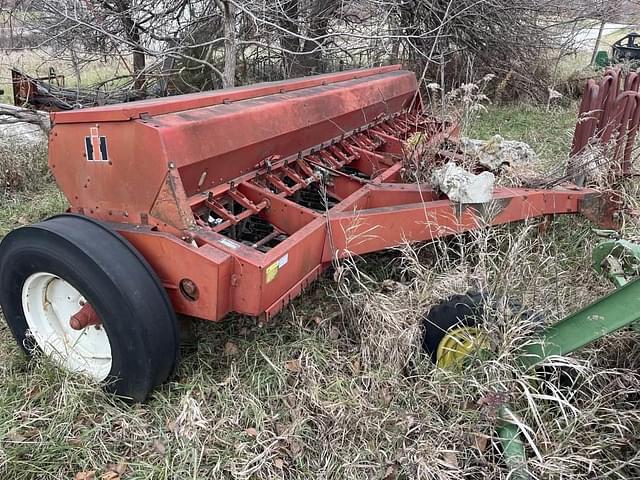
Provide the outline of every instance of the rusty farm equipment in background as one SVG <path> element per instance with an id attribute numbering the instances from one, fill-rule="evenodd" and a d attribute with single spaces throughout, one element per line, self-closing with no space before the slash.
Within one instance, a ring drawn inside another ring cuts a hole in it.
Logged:
<path id="1" fill-rule="evenodd" d="M 27 75 L 16 69 L 11 69 L 11 74 L 14 106 L 25 107 L 29 106 L 37 110 L 48 111 L 55 111 L 69 109 L 73 107 L 57 95 L 52 93 L 52 89 L 61 90 L 65 88 L 65 77 L 56 73 L 54 68 L 50 68 L 48 77 L 32 77 Z"/>
<path id="2" fill-rule="evenodd" d="M 57 73 L 52 66 L 47 76 L 36 77 L 30 76 L 14 68 L 11 72 L 14 105 L 18 107 L 32 108 L 38 110 L 50 112 L 63 111 L 132 101 L 144 98 L 141 92 L 133 90 L 117 90 L 108 92 L 99 85 L 92 88 L 70 88 L 65 85 L 65 76 Z"/>
<path id="3" fill-rule="evenodd" d="M 495 188 L 491 202 L 480 204 L 458 204 L 422 184 L 403 182 L 406 174 L 417 167 L 404 150 L 407 138 L 419 132 L 437 153 L 444 140 L 457 138 L 458 126 L 429 117 L 423 109 L 415 75 L 395 65 L 202 93 L 52 114 L 49 165 L 71 206 L 67 214 L 12 231 L 0 244 L 0 304 L 15 337 L 27 350 L 34 344 L 67 369 L 87 374 L 118 394 L 142 401 L 153 387 L 166 380 L 178 361 L 176 313 L 217 322 L 231 312 L 268 318 L 278 313 L 336 259 L 390 248 L 407 241 L 424 241 L 482 227 L 561 213 L 582 213 L 605 228 L 616 224 L 616 206 L 600 191 L 567 183 L 549 188 Z"/>
<path id="4" fill-rule="evenodd" d="M 571 153 L 572 157 L 578 158 L 591 147 L 601 147 L 600 160 L 587 165 L 573 166 L 576 183 L 582 185 L 585 179 L 585 169 L 594 169 L 605 165 L 618 169 L 609 173 L 615 177 L 632 175 L 631 165 L 633 153 L 640 124 L 640 73 L 632 72 L 625 75 L 619 68 L 607 69 L 601 80 L 590 79 L 584 91 L 579 111 L 579 117 L 573 141 Z"/>

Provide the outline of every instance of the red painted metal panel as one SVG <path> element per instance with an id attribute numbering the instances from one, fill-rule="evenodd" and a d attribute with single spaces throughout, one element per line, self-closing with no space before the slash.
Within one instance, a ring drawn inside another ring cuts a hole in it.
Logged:
<path id="1" fill-rule="evenodd" d="M 206 92 L 155 99 L 69 111 L 52 113 L 51 117 L 54 123 L 76 123 L 99 122 L 126 121 L 139 118 L 144 114 L 152 116 L 201 108 L 215 105 L 299 90 L 315 86 L 335 83 L 358 78 L 364 78 L 401 69 L 401 65 L 393 65 L 378 68 L 355 70 L 274 82 L 267 82 L 259 84 Z"/>
<path id="2" fill-rule="evenodd" d="M 361 79 L 345 81 L 284 94 L 149 118 L 123 122 L 55 124 L 50 141 L 50 164 L 59 184 L 69 199 L 73 210 L 104 220 L 131 223 L 149 223 L 163 228 L 171 226 L 167 219 L 181 217 L 182 210 L 190 211 L 184 197 L 223 183 L 254 170 L 257 163 L 272 155 L 287 157 L 359 127 L 383 114 L 396 113 L 414 96 L 417 87 L 414 75 L 403 71 L 392 71 Z M 97 130 L 108 146 L 108 162 L 87 161 L 85 139 L 92 130 Z M 179 179 L 167 185 L 167 173 L 174 168 L 179 172 Z M 158 197 L 165 209 L 172 208 L 163 215 L 158 210 Z"/>
<path id="3" fill-rule="evenodd" d="M 579 200 L 593 191 L 555 190 L 551 191 L 519 189 L 496 189 L 492 201 L 486 204 L 476 205 L 465 205 L 455 204 L 448 200 L 427 200 L 414 203 L 405 203 L 406 198 L 399 198 L 393 203 L 386 201 L 387 205 L 361 209 L 354 212 L 347 211 L 329 215 L 333 248 L 343 256 L 349 254 L 363 254 L 399 245 L 406 242 L 425 241 L 483 227 L 539 217 L 547 214 L 577 212 L 579 208 Z M 379 193 L 374 185 L 370 185 L 369 204 L 378 205 L 375 199 Z M 333 252 L 326 250 L 322 261 L 327 262 L 331 260 Z M 428 199 L 428 191 L 424 194 Z"/>
<path id="4" fill-rule="evenodd" d="M 175 159 L 185 188 L 189 195 L 196 194 L 204 171 L 208 172 L 203 189 L 211 188 L 253 170 L 258 162 L 275 155 L 282 157 L 293 155 L 358 128 L 384 115 L 401 111 L 415 95 L 416 84 L 414 75 L 407 72 L 397 71 L 366 79 L 355 80 L 269 97 L 256 99 L 181 113 L 163 115 L 155 119 L 164 140 L 167 158 Z"/>
<path id="5" fill-rule="evenodd" d="M 123 224 L 110 224 L 131 242 L 153 267 L 167 291 L 174 307 L 180 313 L 210 320 L 218 320 L 230 311 L 229 291 L 233 262 L 232 256 L 210 246 L 199 247 L 187 244 L 170 235 Z M 198 299 L 194 302 L 180 293 L 179 284 L 182 279 L 190 279 L 197 285 L 199 292 Z"/>

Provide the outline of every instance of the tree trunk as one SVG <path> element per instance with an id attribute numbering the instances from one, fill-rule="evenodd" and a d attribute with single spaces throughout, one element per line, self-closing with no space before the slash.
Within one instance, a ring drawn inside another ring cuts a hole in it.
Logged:
<path id="1" fill-rule="evenodd" d="M 303 54 L 300 59 L 301 67 L 301 73 L 304 75 L 311 75 L 323 72 L 324 70 L 322 49 L 326 41 L 325 37 L 328 31 L 328 18 L 324 17 L 317 17 L 312 15 L 310 22 L 310 28 L 308 34 L 309 39 L 305 40 L 303 50 Z"/>
<path id="2" fill-rule="evenodd" d="M 125 36 L 132 46 L 133 58 L 133 66 L 134 88 L 144 94 L 146 86 L 146 74 L 145 76 L 146 60 L 144 50 L 141 43 L 141 33 L 140 28 L 133 16 L 131 0 L 118 0 L 112 5 L 107 2 L 102 2 L 105 8 L 121 16 L 121 20 Z"/>
<path id="3" fill-rule="evenodd" d="M 223 88 L 235 87 L 235 81 L 237 62 L 237 45 L 236 36 L 235 13 L 235 6 L 227 0 L 215 0 L 223 14 L 223 26 L 225 38 L 224 45 L 224 67 L 222 80 Z"/>
<path id="4" fill-rule="evenodd" d="M 300 59 L 302 66 L 302 74 L 309 75 L 323 72 L 327 69 L 324 60 L 325 56 L 324 49 L 328 41 L 326 36 L 329 30 L 329 24 L 339 7 L 340 3 L 335 0 L 319 0 L 311 4 L 308 14 L 309 31 L 307 33 L 307 37 L 302 48 L 303 54 Z"/>
<path id="5" fill-rule="evenodd" d="M 601 41 L 603 33 L 604 28 L 606 23 L 605 17 L 604 16 L 601 22 L 597 38 L 594 47 L 590 63 L 590 66 L 593 66 L 595 62 Z"/>
<path id="6" fill-rule="evenodd" d="M 299 32 L 298 24 L 299 10 L 299 0 L 287 0 L 282 3 L 282 14 L 278 21 L 279 25 L 285 30 L 280 39 L 280 44 L 283 50 L 284 69 L 286 77 L 299 75 L 299 69 L 300 65 L 297 54 L 300 50 L 300 40 L 298 36 Z"/>
<path id="7" fill-rule="evenodd" d="M 133 54 L 133 64 L 134 84 L 134 88 L 142 92 L 145 90 L 146 77 L 145 72 L 146 65 L 146 61 L 144 52 L 139 49 L 134 49 Z"/>

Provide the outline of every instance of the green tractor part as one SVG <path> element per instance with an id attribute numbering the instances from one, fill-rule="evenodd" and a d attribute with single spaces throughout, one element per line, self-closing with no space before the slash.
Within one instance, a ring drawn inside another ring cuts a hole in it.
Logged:
<path id="1" fill-rule="evenodd" d="M 608 237 L 610 240 L 602 242 L 595 247 L 593 253 L 593 268 L 599 273 L 608 276 L 617 288 L 626 285 L 631 280 L 640 276 L 640 245 L 623 239 L 619 238 L 617 232 L 604 230 L 596 230 L 597 235 Z"/>
<path id="2" fill-rule="evenodd" d="M 546 329 L 537 340 L 523 347 L 520 359 L 523 365 L 527 367 L 533 366 L 550 356 L 569 354 L 607 335 L 632 324 L 640 319 L 640 279 L 636 279 L 619 287 L 613 292 Z"/>
<path id="3" fill-rule="evenodd" d="M 607 51 L 602 51 L 602 50 L 597 52 L 594 63 L 597 67 L 602 68 L 606 68 L 610 63 L 609 57 Z"/>
<path id="4" fill-rule="evenodd" d="M 540 334 L 536 340 L 522 347 L 521 362 L 525 368 L 530 368 L 551 356 L 569 354 L 609 334 L 626 327 L 639 324 L 640 315 L 640 245 L 614 237 L 597 245 L 593 253 L 593 266 L 596 271 L 607 276 L 617 286 L 615 291 L 549 327 Z M 527 479 L 525 446 L 521 438 L 522 431 L 508 405 L 500 409 L 500 420 L 497 430 L 503 449 L 505 461 L 513 473 L 513 479 Z M 600 236 L 616 237 L 616 232 L 599 231 Z"/>

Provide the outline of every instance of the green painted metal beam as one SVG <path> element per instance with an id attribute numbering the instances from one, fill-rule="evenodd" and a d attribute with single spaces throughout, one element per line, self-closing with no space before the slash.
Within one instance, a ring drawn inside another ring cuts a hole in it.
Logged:
<path id="1" fill-rule="evenodd" d="M 520 360 L 524 366 L 529 367 L 538 363 L 547 357 L 555 355 L 567 355 L 600 338 L 632 324 L 640 319 L 640 279 L 636 279 L 616 289 L 608 295 L 546 329 L 537 340 L 523 346 Z"/>
<path id="2" fill-rule="evenodd" d="M 616 290 L 546 329 L 520 349 L 518 360 L 522 366 L 529 369 L 550 356 L 560 356 L 569 354 L 611 333 L 628 326 L 640 327 L 640 245 L 617 238 L 617 232 L 600 231 L 596 233 L 611 239 L 597 245 L 593 252 L 593 267 L 597 272 L 606 276 L 615 284 Z M 502 447 L 504 459 L 509 469 L 509 478 L 520 480 L 528 480 L 532 477 L 527 470 L 527 459 L 525 445 L 522 439 L 522 432 L 508 404 L 502 405 L 498 413 L 499 420 L 496 429 Z"/>
<path id="3" fill-rule="evenodd" d="M 524 444 L 521 438 L 521 434 L 519 426 L 511 421 L 509 413 L 510 409 L 508 405 L 502 405 L 499 410 L 499 421 L 496 427 L 496 432 L 501 443 L 504 460 L 509 470 L 509 478 L 516 480 L 529 480 L 530 476 L 526 468 L 527 458 Z"/>

